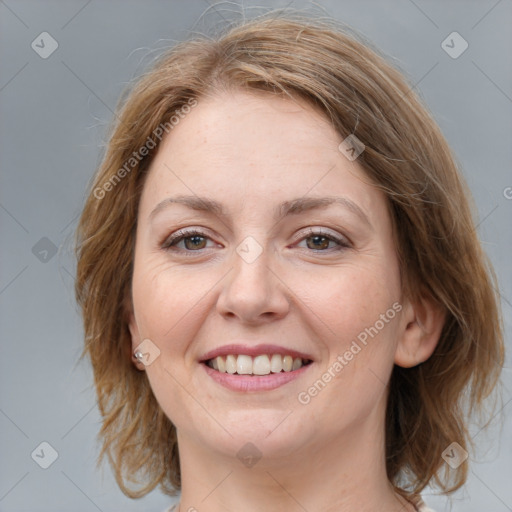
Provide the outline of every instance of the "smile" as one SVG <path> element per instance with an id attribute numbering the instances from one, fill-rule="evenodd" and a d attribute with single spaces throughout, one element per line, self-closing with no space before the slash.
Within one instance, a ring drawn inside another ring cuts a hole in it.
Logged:
<path id="1" fill-rule="evenodd" d="M 212 349 L 198 358 L 200 365 L 212 380 L 231 391 L 248 392 L 268 391 L 279 387 L 300 377 L 312 367 L 315 360 L 312 355 L 288 347 L 271 344 L 255 344 L 244 342 L 246 343 L 233 343 Z"/>
<path id="2" fill-rule="evenodd" d="M 311 363 L 311 360 L 289 355 L 273 354 L 272 355 L 264 354 L 253 356 L 241 354 L 229 354 L 225 356 L 220 356 L 207 360 L 205 363 L 208 367 L 221 373 L 225 373 L 235 375 L 244 375 L 261 376 L 285 372 L 293 372 Z"/>

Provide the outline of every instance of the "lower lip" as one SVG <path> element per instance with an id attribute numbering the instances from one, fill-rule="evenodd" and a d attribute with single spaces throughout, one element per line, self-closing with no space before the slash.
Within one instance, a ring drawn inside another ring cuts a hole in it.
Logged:
<path id="1" fill-rule="evenodd" d="M 236 374 L 222 373 L 209 367 L 205 364 L 201 363 L 208 375 L 214 380 L 223 386 L 234 391 L 250 392 L 257 391 L 265 391 L 275 389 L 288 383 L 302 376 L 313 363 L 301 367 L 300 369 L 288 372 L 273 373 L 261 376 L 241 375 Z"/>

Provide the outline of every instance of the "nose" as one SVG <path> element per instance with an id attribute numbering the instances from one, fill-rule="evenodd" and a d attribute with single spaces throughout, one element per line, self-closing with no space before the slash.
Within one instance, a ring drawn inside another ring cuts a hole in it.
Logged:
<path id="1" fill-rule="evenodd" d="M 289 310 L 290 304 L 288 287 L 277 277 L 278 273 L 271 269 L 272 264 L 268 248 L 264 250 L 254 261 L 246 260 L 235 251 L 233 255 L 233 267 L 224 280 L 217 302 L 217 311 L 226 318 L 237 319 L 241 322 L 248 324 L 259 324 L 274 321 L 284 317 Z"/>

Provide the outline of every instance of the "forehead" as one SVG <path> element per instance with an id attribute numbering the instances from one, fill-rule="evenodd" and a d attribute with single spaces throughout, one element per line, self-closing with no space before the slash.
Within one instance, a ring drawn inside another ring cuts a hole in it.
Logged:
<path id="1" fill-rule="evenodd" d="M 273 94 L 234 92 L 200 99 L 197 106 L 178 124 L 164 141 L 163 146 L 170 146 L 177 157 L 180 153 L 194 151 L 199 155 L 210 152 L 216 152 L 221 158 L 234 160 L 242 157 L 252 163 L 265 160 L 271 155 L 277 163 L 286 163 L 300 160 L 304 157 L 320 158 L 320 151 L 336 152 L 337 146 L 337 135 L 324 117 L 302 101 L 286 99 Z"/>
<path id="2" fill-rule="evenodd" d="M 268 94 L 252 94 L 237 92 L 198 100 L 198 105 L 178 123 L 164 139 L 151 165 L 142 198 L 141 211 L 145 213 L 155 203 L 168 196 L 178 194 L 196 194 L 202 196 L 214 196 L 237 211 L 247 205 L 256 210 L 272 201 L 279 202 L 306 195 L 348 194 L 363 208 L 375 208 L 377 201 L 384 202 L 357 162 L 348 160 L 338 149 L 342 138 L 322 115 L 303 102 L 286 99 Z"/>

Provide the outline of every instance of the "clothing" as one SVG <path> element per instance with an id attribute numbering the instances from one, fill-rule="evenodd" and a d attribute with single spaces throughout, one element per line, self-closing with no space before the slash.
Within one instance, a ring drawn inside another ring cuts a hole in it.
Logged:
<path id="1" fill-rule="evenodd" d="M 416 508 L 417 512 L 435 512 L 430 508 L 426 505 L 420 496 L 416 497 L 412 502 Z M 177 504 L 172 506 L 164 511 L 162 512 L 175 512 L 177 508 Z"/>

